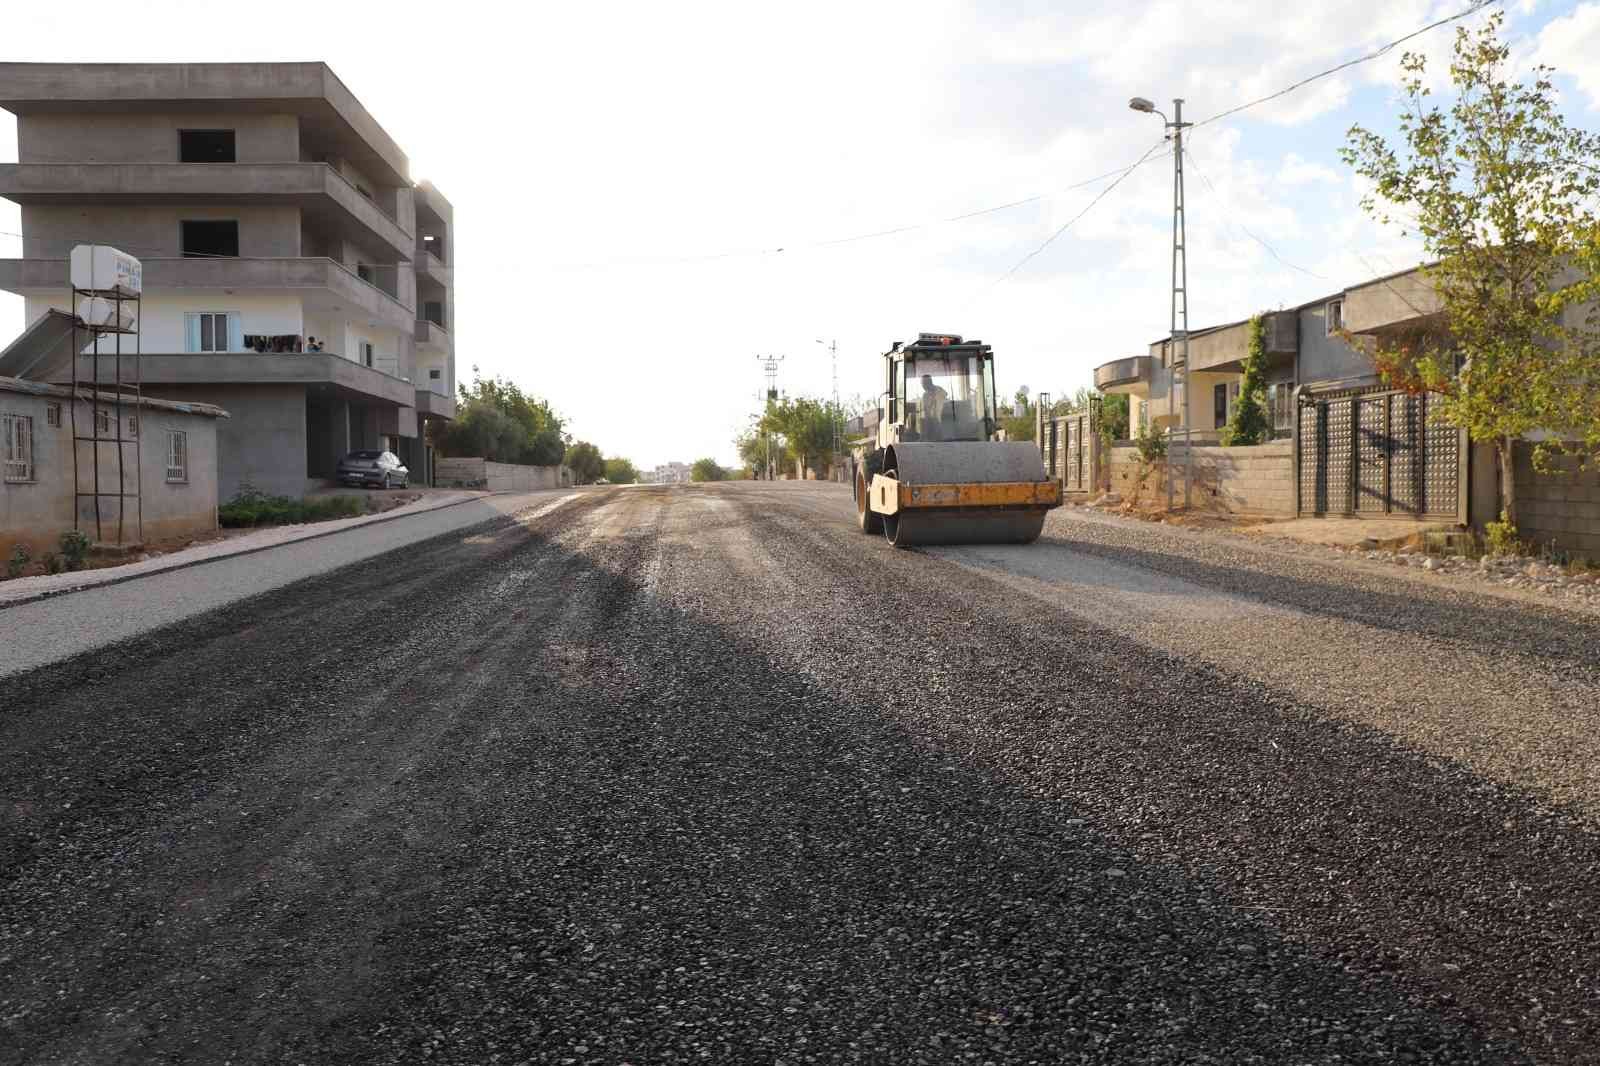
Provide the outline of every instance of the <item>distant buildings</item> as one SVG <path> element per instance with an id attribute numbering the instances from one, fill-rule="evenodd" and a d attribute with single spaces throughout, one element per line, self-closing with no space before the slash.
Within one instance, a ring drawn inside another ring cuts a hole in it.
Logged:
<path id="1" fill-rule="evenodd" d="M 659 466 L 652 470 L 644 473 L 642 479 L 645 483 L 660 484 L 670 484 L 687 483 L 690 479 L 690 464 L 675 462 L 670 462 Z"/>

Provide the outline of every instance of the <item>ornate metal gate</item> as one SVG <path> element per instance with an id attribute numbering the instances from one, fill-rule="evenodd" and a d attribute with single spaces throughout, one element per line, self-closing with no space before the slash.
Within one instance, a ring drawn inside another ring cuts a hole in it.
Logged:
<path id="1" fill-rule="evenodd" d="M 1300 515 L 1417 516 L 1466 518 L 1466 434 L 1430 417 L 1430 398 L 1377 388 L 1303 396 L 1297 411 L 1296 456 Z"/>
<path id="2" fill-rule="evenodd" d="M 1099 457 L 1096 419 L 1089 411 L 1082 410 L 1041 421 L 1039 444 L 1047 476 L 1060 482 L 1064 492 L 1092 492 L 1095 488 Z"/>

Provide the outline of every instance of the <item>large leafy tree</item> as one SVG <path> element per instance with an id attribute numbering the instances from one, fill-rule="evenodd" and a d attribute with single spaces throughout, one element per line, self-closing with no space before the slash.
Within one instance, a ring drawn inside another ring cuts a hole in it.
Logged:
<path id="1" fill-rule="evenodd" d="M 721 467 L 712 458 L 702 458 L 697 460 L 691 465 L 690 478 L 692 482 L 701 482 L 720 481 L 726 479 L 728 472 Z"/>
<path id="2" fill-rule="evenodd" d="M 603 475 L 605 471 L 604 462 L 600 451 L 594 444 L 584 441 L 578 441 L 569 446 L 565 451 L 564 463 L 572 471 L 575 482 L 579 484 L 590 484 Z"/>
<path id="3" fill-rule="evenodd" d="M 638 481 L 638 471 L 630 460 L 620 457 L 605 458 L 603 471 L 605 478 L 613 484 L 632 484 Z"/>
<path id="4" fill-rule="evenodd" d="M 523 392 L 516 384 L 500 377 L 484 379 L 474 365 L 472 384 L 460 384 L 457 417 L 434 442 L 447 455 L 480 457 L 494 461 L 543 466 L 561 463 L 565 445 L 562 420 L 546 402 Z"/>
<path id="5" fill-rule="evenodd" d="M 803 397 L 795 399 L 769 400 L 766 411 L 758 424 L 758 430 L 782 436 L 791 454 L 809 469 L 824 473 L 832 463 L 836 427 L 840 428 L 840 438 L 842 443 L 843 414 L 829 401 Z"/>
<path id="6" fill-rule="evenodd" d="M 1422 329 L 1378 343 L 1373 355 L 1386 379 L 1435 393 L 1443 419 L 1496 446 L 1508 519 L 1516 524 L 1515 447 L 1529 432 L 1543 431 L 1534 462 L 1544 466 L 1554 447 L 1578 451 L 1587 461 L 1600 452 L 1600 348 L 1589 307 L 1599 292 L 1600 230 L 1593 208 L 1600 185 L 1600 137 L 1568 126 L 1558 109 L 1548 67 L 1535 67 L 1527 80 L 1513 80 L 1507 71 L 1509 47 L 1500 40 L 1501 14 L 1495 13 L 1479 31 L 1458 30 L 1450 72 L 1452 98 L 1445 107 L 1435 102 L 1425 76 L 1425 59 L 1409 52 L 1403 59 L 1405 107 L 1399 118 L 1401 149 L 1360 125 L 1351 129 L 1343 156 L 1375 189 L 1364 205 L 1377 220 L 1417 232 L 1434 263 L 1424 273 L 1438 299 L 1444 329 Z"/>

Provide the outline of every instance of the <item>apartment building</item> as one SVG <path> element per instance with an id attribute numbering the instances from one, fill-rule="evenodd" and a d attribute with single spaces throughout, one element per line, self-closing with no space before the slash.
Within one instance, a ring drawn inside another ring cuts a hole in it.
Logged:
<path id="1" fill-rule="evenodd" d="M 0 62 L 0 105 L 17 117 L 19 163 L 0 166 L 0 195 L 21 205 L 22 258 L 0 260 L 0 288 L 24 296 L 28 328 L 0 357 L 0 372 L 59 382 L 71 377 L 67 256 L 76 244 L 109 244 L 143 260 L 142 372 L 146 396 L 216 404 L 232 416 L 218 428 L 219 494 L 225 501 L 246 481 L 264 491 L 295 495 L 332 474 L 338 457 L 352 448 L 384 448 L 402 456 L 419 482 L 429 480 L 428 422 L 455 416 L 453 207 L 434 185 L 412 182 L 406 155 L 324 63 L 85 64 Z M 91 376 L 89 349 L 77 355 L 81 376 Z"/>

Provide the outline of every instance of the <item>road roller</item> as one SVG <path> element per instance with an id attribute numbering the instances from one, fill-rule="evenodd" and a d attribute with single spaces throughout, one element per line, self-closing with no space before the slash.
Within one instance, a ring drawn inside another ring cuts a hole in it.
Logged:
<path id="1" fill-rule="evenodd" d="M 884 385 L 875 437 L 855 449 L 854 497 L 861 531 L 870 534 L 881 532 L 896 548 L 944 544 L 1027 544 L 1039 538 L 1048 511 L 1061 505 L 1060 485 L 1047 477 L 1036 443 L 1001 441 L 991 346 L 956 335 L 923 333 L 913 342 L 896 342 L 884 356 Z"/>

